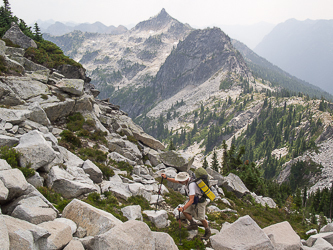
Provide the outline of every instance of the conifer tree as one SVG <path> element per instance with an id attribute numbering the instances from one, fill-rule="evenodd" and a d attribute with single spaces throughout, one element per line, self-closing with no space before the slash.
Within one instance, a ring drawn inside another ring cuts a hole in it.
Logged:
<path id="1" fill-rule="evenodd" d="M 36 41 L 42 41 L 43 37 L 42 39 L 42 35 L 39 27 L 37 23 L 37 21 L 34 25 L 34 32 L 35 30 L 34 35 Z"/>
<path id="2" fill-rule="evenodd" d="M 173 142 L 172 138 L 170 141 L 169 150 L 171 151 L 172 150 L 176 150 L 176 149 L 173 143 Z"/>
<path id="3" fill-rule="evenodd" d="M 215 150 L 214 150 L 213 154 L 212 165 L 212 169 L 216 171 L 217 172 L 219 172 L 219 165 L 217 157 L 217 154 Z"/>
<path id="4" fill-rule="evenodd" d="M 208 163 L 206 157 L 204 159 L 203 166 L 202 166 L 205 170 L 208 166 Z"/>

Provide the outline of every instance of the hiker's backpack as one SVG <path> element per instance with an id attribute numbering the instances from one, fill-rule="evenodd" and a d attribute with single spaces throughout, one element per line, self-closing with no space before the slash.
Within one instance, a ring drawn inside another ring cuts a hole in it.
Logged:
<path id="1" fill-rule="evenodd" d="M 201 167 L 197 169 L 196 169 L 193 175 L 193 182 L 195 182 L 201 190 L 203 192 L 203 196 L 205 199 L 208 198 L 212 201 L 216 198 L 215 194 L 210 190 L 210 186 L 208 174 L 206 170 L 202 167 Z"/>

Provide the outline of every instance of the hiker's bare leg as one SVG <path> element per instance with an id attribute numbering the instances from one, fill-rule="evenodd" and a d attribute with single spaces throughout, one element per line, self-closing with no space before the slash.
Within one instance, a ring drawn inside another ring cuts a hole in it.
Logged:
<path id="1" fill-rule="evenodd" d="M 204 228 L 208 228 L 208 222 L 205 220 L 203 220 L 201 221 L 204 227 Z"/>
<path id="2" fill-rule="evenodd" d="M 187 220 L 191 221 L 192 220 L 192 216 L 190 214 L 183 211 L 182 213 L 183 213 Z"/>

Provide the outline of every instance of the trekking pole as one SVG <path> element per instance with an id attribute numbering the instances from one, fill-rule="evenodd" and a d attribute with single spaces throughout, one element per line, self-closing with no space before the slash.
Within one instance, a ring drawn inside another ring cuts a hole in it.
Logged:
<path id="1" fill-rule="evenodd" d="M 162 175 L 161 180 L 160 187 L 158 193 L 158 197 L 155 208 L 155 213 L 157 210 L 157 209 L 159 198 L 161 192 L 162 182 L 163 184 L 163 179 L 164 179 Z"/>
<path id="2" fill-rule="evenodd" d="M 181 241 L 181 221 L 180 216 L 180 212 L 178 209 L 179 213 L 179 219 L 178 217 L 179 226 L 179 235 L 180 241 L 178 245 L 183 245 Z M 181 206 L 176 207 L 178 208 Z"/>

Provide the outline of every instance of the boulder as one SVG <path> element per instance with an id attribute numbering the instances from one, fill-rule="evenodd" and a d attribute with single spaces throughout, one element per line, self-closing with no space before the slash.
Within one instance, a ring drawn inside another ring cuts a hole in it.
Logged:
<path id="1" fill-rule="evenodd" d="M 96 183 L 101 183 L 103 179 L 103 174 L 101 170 L 92 162 L 89 159 L 85 161 L 82 167 L 82 168 L 86 174 L 88 174 L 91 180 L 92 180 Z"/>
<path id="2" fill-rule="evenodd" d="M 158 211 L 150 210 L 146 210 L 142 212 L 147 215 L 149 220 L 154 223 L 154 225 L 158 228 L 164 228 L 168 226 L 168 216 L 167 211 L 163 210 L 156 210 Z"/>
<path id="3" fill-rule="evenodd" d="M 4 222 L 7 227 L 9 237 L 10 245 L 10 249 L 24 250 L 47 249 L 43 248 L 50 234 L 47 230 L 41 227 L 13 217 L 5 215 L 3 215 Z"/>
<path id="4" fill-rule="evenodd" d="M 27 58 L 24 57 L 19 59 L 23 60 L 22 61 L 22 63 L 24 67 L 27 71 L 49 71 L 49 69 L 39 64 L 33 62 Z M 17 60 L 17 58 L 14 59 Z"/>
<path id="5" fill-rule="evenodd" d="M 140 183 L 131 183 L 133 184 L 129 184 L 128 187 L 133 196 L 141 196 L 145 198 L 146 200 L 150 202 L 152 196 L 150 192 L 146 191 L 145 187 L 146 186 Z"/>
<path id="6" fill-rule="evenodd" d="M 10 244 L 8 232 L 8 230 L 4 220 L 1 214 L 0 215 L 0 243 L 1 249 L 5 250 L 9 250 Z"/>
<path id="7" fill-rule="evenodd" d="M 5 63 L 9 69 L 10 68 L 11 70 L 15 70 L 15 71 L 20 73 L 23 74 L 25 73 L 25 70 L 22 64 L 21 64 L 15 60 L 13 60 L 7 57 L 3 58 L 5 59 Z"/>
<path id="8" fill-rule="evenodd" d="M 111 191 L 115 196 L 123 199 L 126 200 L 132 196 L 132 194 L 129 189 L 129 184 L 125 183 L 115 183 L 110 181 L 106 181 L 101 184 L 101 192 L 103 193 L 107 191 Z"/>
<path id="9" fill-rule="evenodd" d="M 53 189 L 57 192 L 61 194 L 67 199 L 75 198 L 80 196 L 86 194 L 99 191 L 97 187 L 91 183 L 87 183 L 86 181 L 81 179 L 75 180 L 75 177 L 57 166 L 53 166 L 55 167 L 52 167 L 48 175 L 47 183 L 48 187 Z"/>
<path id="10" fill-rule="evenodd" d="M 12 89 L 2 82 L 0 82 L 0 104 L 3 105 L 15 106 L 18 105 L 22 104 L 25 102 L 20 97 L 16 95 Z M 0 79 L 2 79 L 1 76 Z"/>
<path id="11" fill-rule="evenodd" d="M 75 100 L 71 99 L 67 99 L 64 101 L 59 102 L 45 103 L 41 104 L 41 106 L 44 110 L 46 113 L 48 118 L 51 122 L 55 122 L 56 120 L 61 118 L 66 117 L 71 113 L 75 105 Z"/>
<path id="12" fill-rule="evenodd" d="M 124 140 L 120 138 L 113 138 L 107 137 L 108 144 L 108 148 L 113 152 L 116 152 L 133 161 L 137 161 L 142 158 L 142 155 L 137 145 L 127 140 Z"/>
<path id="13" fill-rule="evenodd" d="M 78 240 L 71 240 L 69 243 L 63 250 L 83 250 L 85 249 L 82 243 Z"/>
<path id="14" fill-rule="evenodd" d="M 13 147 L 16 143 L 17 145 L 19 141 L 20 140 L 14 137 L 4 135 L 0 135 L 0 148 L 4 146 Z"/>
<path id="15" fill-rule="evenodd" d="M 218 181 L 217 185 L 220 186 L 222 186 L 225 181 L 225 177 L 221 175 L 221 174 L 209 167 L 206 170 L 209 175 L 212 176 L 213 179 Z"/>
<path id="16" fill-rule="evenodd" d="M 7 50 L 6 44 L 2 39 L 0 42 L 0 56 L 5 56 L 5 54 Z"/>
<path id="17" fill-rule="evenodd" d="M 48 70 L 44 70 L 30 71 L 28 74 L 28 76 L 33 80 L 38 81 L 42 83 L 47 84 L 49 80 L 50 72 L 50 70 L 46 69 Z"/>
<path id="18" fill-rule="evenodd" d="M 32 197 L 30 197 L 26 199 L 23 199 L 18 202 L 17 201 L 17 205 L 11 214 L 13 217 L 27 221 L 33 224 L 39 224 L 45 222 L 54 220 L 57 216 L 57 213 L 44 202 L 40 197 L 36 196 Z"/>
<path id="19" fill-rule="evenodd" d="M 52 249 L 56 250 L 57 249 L 61 249 L 69 243 L 72 239 L 72 234 L 70 226 L 67 225 L 63 223 L 55 221 L 48 221 L 50 222 L 45 222 L 38 225 L 38 226 L 43 228 L 47 230 L 51 235 L 47 238 L 47 242 L 44 245 L 42 249 L 46 249 L 50 250 Z"/>
<path id="20" fill-rule="evenodd" d="M 63 212 L 62 217 L 69 219 L 75 222 L 78 227 L 81 227 L 87 230 L 87 236 L 93 236 L 98 235 L 106 232 L 112 228 L 118 225 L 122 225 L 122 222 L 111 214 L 104 211 L 96 208 L 86 203 L 76 199 L 74 199 L 64 208 Z"/>
<path id="21" fill-rule="evenodd" d="M 151 232 L 153 233 L 153 237 L 155 240 L 155 249 L 158 250 L 177 250 L 178 248 L 173 239 L 169 234 L 162 232 Z"/>
<path id="22" fill-rule="evenodd" d="M 15 93 L 17 95 L 22 99 L 24 100 L 28 100 L 34 97 L 36 97 L 42 95 L 47 95 L 49 92 L 48 86 L 39 81 L 32 80 L 30 77 L 21 77 L 12 76 L 8 77 L 3 80 Z"/>
<path id="23" fill-rule="evenodd" d="M 312 247 L 316 241 L 317 239 L 321 238 L 325 240 L 331 244 L 332 246 L 333 242 L 333 232 L 329 232 L 325 233 L 320 233 L 315 235 L 311 235 L 307 240 L 306 242 L 307 246 Z"/>
<path id="24" fill-rule="evenodd" d="M 320 233 L 331 232 L 333 232 L 333 223 L 330 223 L 326 225 L 320 229 Z"/>
<path id="25" fill-rule="evenodd" d="M 235 222 L 231 224 L 224 225 L 219 233 L 215 235 L 210 237 L 211 244 L 213 249 L 218 250 L 222 249 L 226 249 L 233 250 L 231 249 L 254 250 L 258 249 L 262 250 L 275 249 L 268 237 L 260 227 L 256 223 L 250 216 L 246 215 L 246 216 L 240 218 Z"/>
<path id="26" fill-rule="evenodd" d="M 185 153 L 181 153 L 171 150 L 173 151 L 162 152 L 160 155 L 161 161 L 167 166 L 175 168 L 180 171 L 185 172 L 187 172 L 190 168 L 191 167 L 194 160 L 194 157 L 186 154 Z"/>
<path id="27" fill-rule="evenodd" d="M 258 203 L 265 207 L 266 205 L 271 208 L 276 208 L 277 206 L 273 199 L 269 197 L 265 197 L 259 196 L 254 193 L 251 192 L 251 196 L 255 199 L 256 203 Z"/>
<path id="28" fill-rule="evenodd" d="M 7 200 L 7 199 L 9 192 L 7 188 L 5 186 L 1 180 L 0 181 L 0 202 L 3 201 Z"/>
<path id="29" fill-rule="evenodd" d="M 23 57 L 25 53 L 25 49 L 21 48 L 10 47 L 6 47 L 6 49 L 5 54 L 10 57 Z M 2 40 L 1 42 L 3 42 Z"/>
<path id="30" fill-rule="evenodd" d="M 41 175 L 37 172 L 35 172 L 35 174 L 31 177 L 28 178 L 27 181 L 29 183 L 35 187 L 35 188 L 42 187 L 44 183 L 44 178 L 40 176 Z"/>
<path id="31" fill-rule="evenodd" d="M 50 122 L 45 111 L 41 108 L 38 102 L 35 102 L 29 106 L 29 109 L 31 112 L 29 116 L 29 120 L 36 122 L 42 125 L 46 126 L 50 125 Z"/>
<path id="32" fill-rule="evenodd" d="M 133 206 L 128 206 L 121 209 L 122 212 L 125 217 L 129 220 L 134 220 L 138 219 L 142 221 L 143 220 L 141 212 L 141 206 L 139 205 L 131 205 Z"/>
<path id="33" fill-rule="evenodd" d="M 87 234 L 87 230 L 81 227 L 78 227 L 76 231 L 73 236 L 79 238 L 84 238 Z"/>
<path id="34" fill-rule="evenodd" d="M 55 159 L 57 154 L 49 143 L 45 139 L 42 132 L 35 130 L 23 135 L 20 139 L 19 144 L 14 148 L 21 154 L 19 158 L 20 164 L 23 167 L 27 167 L 31 163 L 31 168 L 36 170 L 49 164 Z"/>
<path id="35" fill-rule="evenodd" d="M 8 195 L 7 200 L 11 200 L 16 197 L 20 196 L 28 187 L 28 184 L 24 176 L 20 170 L 18 169 L 8 169 L 10 170 L 6 170 L 0 171 L 0 179 L 8 190 L 9 191 Z"/>
<path id="36" fill-rule="evenodd" d="M 70 226 L 72 234 L 74 234 L 75 233 L 77 229 L 77 225 L 72 220 L 64 218 L 56 218 L 54 221 L 63 223 L 69 226 Z"/>
<path id="37" fill-rule="evenodd" d="M 250 192 L 246 187 L 240 178 L 236 175 L 232 173 L 231 173 L 226 177 L 225 178 L 225 182 L 224 180 L 223 187 L 224 187 L 230 192 L 234 192 L 238 198 L 240 198 L 245 195 L 248 194 L 250 194 Z"/>
<path id="38" fill-rule="evenodd" d="M 274 238 L 273 244 L 276 250 L 282 250 L 286 249 L 291 250 L 299 250 L 301 246 L 301 243 L 300 238 L 293 229 L 289 223 L 289 222 L 285 221 L 284 222 L 278 223 L 267 227 L 262 230 L 267 234 L 267 235 L 272 234 Z"/>
<path id="39" fill-rule="evenodd" d="M 93 100 L 91 100 L 91 97 L 85 94 L 84 95 L 77 99 L 75 104 L 73 112 L 91 112 L 93 111 L 93 107 L 92 104 Z"/>
<path id="40" fill-rule="evenodd" d="M 154 204 L 159 203 L 165 200 L 161 195 L 151 195 L 150 204 Z"/>
<path id="41" fill-rule="evenodd" d="M 107 157 L 109 158 L 107 159 L 111 159 L 117 162 L 122 162 L 120 161 L 126 162 L 133 166 L 137 165 L 136 164 L 136 162 L 131 160 L 116 152 L 113 152 L 109 153 Z"/>
<path id="42" fill-rule="evenodd" d="M 95 236 L 90 245 L 90 249 L 98 250 L 111 249 L 139 249 L 152 250 L 156 249 L 155 244 L 155 240 L 151 231 L 146 223 L 134 220 L 131 220 L 124 223 L 113 228 L 102 234 Z"/>
<path id="43" fill-rule="evenodd" d="M 16 109 L 18 110 L 11 109 L 1 108 L 0 116 L 0 120 L 2 120 L 6 121 L 15 125 L 17 125 L 26 120 L 29 116 L 31 112 L 32 111 L 26 110 L 22 110 Z"/>
<path id="44" fill-rule="evenodd" d="M 11 24 L 11 28 L 8 30 L 7 31 L 3 37 L 3 39 L 7 39 L 11 40 L 14 44 L 16 44 L 25 49 L 29 48 L 30 47 L 37 48 L 37 45 L 34 40 L 25 35 L 20 29 L 18 25 L 14 22 Z"/>
<path id="45" fill-rule="evenodd" d="M 80 79 L 63 79 L 59 81 L 54 85 L 63 91 L 74 95 L 79 96 L 83 95 L 83 93 L 84 81 Z"/>
<path id="46" fill-rule="evenodd" d="M 315 242 L 312 247 L 302 246 L 301 249 L 304 250 L 333 250 L 333 246 L 328 242 L 322 238 L 318 238 Z"/>
<path id="47" fill-rule="evenodd" d="M 88 81 L 88 80 L 85 74 L 85 69 L 81 67 L 69 65 L 70 64 L 64 64 L 57 67 L 58 72 L 56 73 L 59 73 L 69 79 L 82 79 L 86 81 Z"/>

